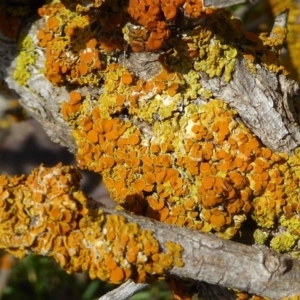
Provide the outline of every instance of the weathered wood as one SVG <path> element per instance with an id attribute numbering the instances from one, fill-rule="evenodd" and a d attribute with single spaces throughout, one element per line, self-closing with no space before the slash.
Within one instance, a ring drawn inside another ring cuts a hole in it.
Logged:
<path id="1" fill-rule="evenodd" d="M 217 285 L 234 288 L 273 299 L 280 299 L 284 297 L 289 297 L 300 293 L 300 261 L 294 260 L 286 255 L 280 255 L 264 246 L 249 246 L 237 243 L 227 240 L 223 240 L 211 234 L 207 234 L 158 222 L 144 217 L 140 217 L 101 208 L 107 213 L 122 214 L 128 221 L 137 223 L 141 228 L 153 231 L 155 236 L 163 247 L 165 241 L 173 241 L 179 243 L 184 247 L 183 260 L 185 264 L 183 268 L 175 267 L 169 273 L 178 277 L 191 279 Z"/>
<path id="2" fill-rule="evenodd" d="M 129 280 L 117 288 L 109 292 L 103 296 L 98 299 L 99 300 L 113 300 L 117 299 L 122 300 L 126 300 L 133 296 L 135 294 L 149 286 L 148 284 L 144 283 L 140 283 L 136 284 L 131 280 Z"/>
<path id="3" fill-rule="evenodd" d="M 203 87 L 213 90 L 214 96 L 221 99 L 237 110 L 242 120 L 260 139 L 264 144 L 275 151 L 291 153 L 293 149 L 299 146 L 300 138 L 299 126 L 295 125 L 296 119 L 294 111 L 294 101 L 300 101 L 298 97 L 299 91 L 299 84 L 289 79 L 282 75 L 277 75 L 256 64 L 257 74 L 252 74 L 245 65 L 243 60 L 239 59 L 236 65 L 232 80 L 227 84 L 220 78 L 210 78 L 206 75 L 202 73 L 200 82 Z"/>

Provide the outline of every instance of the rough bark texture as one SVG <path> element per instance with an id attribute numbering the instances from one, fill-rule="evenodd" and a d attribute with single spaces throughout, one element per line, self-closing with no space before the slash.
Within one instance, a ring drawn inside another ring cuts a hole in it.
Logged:
<path id="1" fill-rule="evenodd" d="M 185 264 L 184 268 L 173 268 L 169 274 L 179 277 L 192 279 L 226 287 L 234 288 L 274 299 L 300 294 L 300 262 L 292 259 L 287 256 L 281 256 L 264 247 L 253 247 L 228 241 L 222 240 L 214 236 L 201 233 L 160 223 L 146 218 L 126 215 L 127 220 L 136 222 L 143 228 L 153 230 L 155 237 L 162 243 L 167 240 L 178 242 L 184 247 L 183 259 Z M 299 88 L 298 84 L 281 75 L 277 75 L 256 64 L 257 74 L 252 74 L 246 66 L 243 58 L 239 57 L 235 66 L 235 70 L 229 83 L 225 82 L 222 78 L 209 78 L 206 74 L 201 74 L 201 85 L 205 88 L 210 89 L 215 97 L 222 99 L 237 110 L 242 121 L 259 137 L 263 144 L 275 151 L 291 153 L 300 143 L 299 127 L 296 122 L 294 103 L 299 100 Z M 59 113 L 61 102 L 68 99 L 68 94 L 71 87 L 65 86 L 57 87 L 52 85 L 40 71 L 44 66 L 44 52 L 36 46 L 36 51 L 39 56 L 35 64 L 30 66 L 31 77 L 28 81 L 28 86 L 20 86 L 14 79 L 12 75 L 17 63 L 17 49 L 15 44 L 0 36 L 0 69 L 3 77 L 11 89 L 17 91 L 21 97 L 21 103 L 30 113 L 33 117 L 40 121 L 52 140 L 69 148 L 71 152 L 76 153 L 76 146 L 71 136 L 71 130 Z M 146 80 L 159 72 L 158 54 L 133 54 L 128 57 L 121 55 L 119 59 L 119 63 Z M 37 42 L 35 37 L 41 21 L 31 23 L 25 31 Z M 101 88 L 82 87 L 82 91 L 99 96 L 102 92 Z"/>
<path id="2" fill-rule="evenodd" d="M 181 268 L 175 267 L 169 273 L 178 277 L 191 279 L 225 287 L 231 287 L 273 299 L 280 299 L 284 297 L 289 297 L 300 293 L 300 262 L 284 255 L 279 255 L 273 251 L 264 246 L 248 246 L 230 241 L 223 240 L 213 235 L 201 233 L 190 230 L 169 225 L 145 218 L 129 215 L 122 213 L 130 222 L 135 222 L 145 229 L 151 230 L 162 246 L 166 240 L 177 242 L 184 246 L 183 258 L 185 265 Z M 103 209 L 107 213 L 117 213 L 113 210 Z"/>
<path id="3" fill-rule="evenodd" d="M 2 76 L 12 90 L 16 91 L 21 97 L 20 102 L 32 116 L 42 124 L 45 130 L 54 142 L 58 143 L 68 148 L 74 153 L 76 149 L 75 143 L 71 137 L 71 129 L 63 120 L 60 114 L 60 103 L 68 98 L 68 91 L 66 86 L 56 87 L 51 84 L 40 71 L 40 70 L 44 68 L 44 61 L 41 49 L 37 49 L 39 55 L 34 68 L 31 68 L 31 76 L 26 87 L 18 84 L 13 78 L 13 73 L 17 63 L 18 52 L 18 48 L 16 44 L 6 39 L 0 32 L 0 41 L 1 45 L 0 50 L 1 57 L 0 59 Z M 34 37 L 41 22 L 37 22 L 26 28 L 24 32 L 28 31 L 28 33 Z"/>
<path id="4" fill-rule="evenodd" d="M 237 110 L 244 123 L 258 136 L 265 145 L 276 151 L 291 153 L 293 149 L 299 145 L 300 137 L 299 126 L 295 126 L 296 118 L 294 114 L 293 102 L 299 92 L 299 87 L 297 83 L 288 79 L 282 75 L 277 76 L 261 67 L 257 66 L 257 74 L 251 73 L 242 60 L 238 60 L 232 80 L 227 85 L 219 78 L 210 79 L 202 73 L 201 85 L 214 91 L 214 95 L 222 99 Z"/>
<path id="5" fill-rule="evenodd" d="M 128 299 L 136 293 L 141 290 L 142 290 L 148 286 L 148 284 L 140 283 L 142 284 L 137 284 L 135 283 L 131 280 L 130 280 L 123 284 L 119 287 L 99 298 L 99 300 L 109 300 L 120 299 L 124 300 Z"/>

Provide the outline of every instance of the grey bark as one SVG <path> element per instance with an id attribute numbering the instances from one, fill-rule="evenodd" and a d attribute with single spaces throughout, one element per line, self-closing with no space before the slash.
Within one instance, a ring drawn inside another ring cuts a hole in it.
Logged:
<path id="1" fill-rule="evenodd" d="M 229 7 L 230 6 L 239 4 L 247 2 L 254 3 L 258 1 L 256 0 L 226 0 L 228 1 L 220 0 L 204 0 L 203 2 L 205 6 L 213 6 L 217 8 Z"/>
<path id="2" fill-rule="evenodd" d="M 225 83 L 221 78 L 208 78 L 207 74 L 202 74 L 200 82 L 203 87 L 213 91 L 214 96 L 221 99 L 237 110 L 243 122 L 259 137 L 263 144 L 275 151 L 291 153 L 299 145 L 300 139 L 300 135 L 299 126 L 294 124 L 297 122 L 294 106 L 295 101 L 299 101 L 298 92 L 299 94 L 299 87 L 298 83 L 288 79 L 283 75 L 277 75 L 268 71 L 262 67 L 256 64 L 257 74 L 252 74 L 245 65 L 243 60 L 239 59 L 236 64 L 233 78 L 229 83 Z"/>
<path id="3" fill-rule="evenodd" d="M 300 293 L 300 261 L 294 260 L 290 257 L 286 255 L 280 255 L 264 246 L 249 246 L 221 239 L 211 234 L 207 234 L 158 222 L 144 217 L 140 217 L 101 208 L 107 213 L 121 214 L 126 217 L 128 221 L 137 223 L 141 228 L 152 231 L 162 247 L 164 247 L 164 241 L 170 241 L 179 242 L 184 248 L 183 254 L 184 268 L 174 267 L 168 274 L 182 278 L 194 280 L 220 286 L 233 288 L 273 299 L 280 299 L 284 297 L 290 297 Z M 216 299 L 227 299 L 229 298 L 217 298 Z M 224 292 L 221 288 L 220 292 Z"/>
<path id="4" fill-rule="evenodd" d="M 149 286 L 148 284 L 144 283 L 135 283 L 131 280 L 129 280 L 117 288 L 109 292 L 103 296 L 98 299 L 99 300 L 116 300 L 114 299 L 124 300 L 128 299 L 135 294 Z"/>

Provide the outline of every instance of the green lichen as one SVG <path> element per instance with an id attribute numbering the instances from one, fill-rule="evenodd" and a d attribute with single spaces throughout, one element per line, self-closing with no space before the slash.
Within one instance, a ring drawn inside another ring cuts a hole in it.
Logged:
<path id="1" fill-rule="evenodd" d="M 27 36 L 23 38 L 19 44 L 19 55 L 17 59 L 17 63 L 16 68 L 13 74 L 13 78 L 21 85 L 26 86 L 27 82 L 31 75 L 29 70 L 30 66 L 34 65 L 36 61 L 37 57 L 37 55 L 34 51 L 34 45 L 33 41 L 30 36 Z"/>
<path id="2" fill-rule="evenodd" d="M 164 97 L 158 111 L 159 117 L 165 119 L 171 117 L 173 114 L 177 109 L 177 107 L 180 102 L 181 98 L 180 94 L 178 94 L 173 97 Z"/>
<path id="3" fill-rule="evenodd" d="M 300 236 L 300 220 L 298 216 L 294 216 L 289 218 L 285 216 L 282 216 L 279 221 L 281 225 L 287 228 L 287 230 L 295 235 L 296 235 Z"/>
<path id="4" fill-rule="evenodd" d="M 203 88 L 201 88 L 201 90 L 200 88 L 198 92 L 199 94 L 199 95 L 208 100 L 208 99 L 212 98 L 213 94 L 212 90 Z"/>
<path id="5" fill-rule="evenodd" d="M 289 233 L 284 233 L 276 236 L 271 240 L 271 246 L 276 252 L 281 253 L 287 252 L 291 251 L 293 247 L 294 247 L 297 240 L 297 238 L 293 235 Z"/>
<path id="6" fill-rule="evenodd" d="M 269 234 L 266 232 L 259 229 L 256 229 L 254 232 L 253 236 L 255 240 L 255 243 L 258 244 L 263 245 L 265 244 L 267 239 L 268 239 Z"/>
<path id="7" fill-rule="evenodd" d="M 102 109 L 100 111 L 101 117 L 105 119 L 109 119 L 111 114 L 120 113 L 124 106 L 117 104 L 116 99 L 118 95 L 124 95 L 125 98 L 128 98 L 130 89 L 129 85 L 122 83 L 122 75 L 129 72 L 125 69 L 120 67 L 114 67 L 116 68 L 107 69 L 107 72 L 104 72 L 103 75 L 105 79 L 104 91 L 101 95 L 98 100 L 101 105 Z"/>
<path id="8" fill-rule="evenodd" d="M 235 60 L 238 53 L 236 49 L 229 45 L 223 44 L 217 40 L 213 40 L 208 46 L 202 47 L 201 55 L 200 56 L 200 60 L 195 62 L 194 67 L 196 71 L 203 71 L 207 73 L 211 78 L 216 76 L 219 77 L 224 73 L 225 75 L 225 81 L 228 82 L 231 80 L 231 75 L 234 70 Z"/>
<path id="9" fill-rule="evenodd" d="M 296 177 L 296 178 L 300 178 L 300 167 L 299 169 L 300 163 L 300 147 L 294 150 L 295 155 L 294 156 L 290 156 L 288 160 L 288 164 L 293 168 L 293 172 Z"/>
<path id="10" fill-rule="evenodd" d="M 162 122 L 155 122 L 154 126 L 153 127 L 153 134 L 154 136 L 153 141 L 158 144 L 164 143 L 168 141 L 170 136 L 172 136 L 172 140 L 171 144 L 175 151 L 179 151 L 180 147 L 182 147 L 182 143 L 181 141 L 182 137 L 180 131 L 179 118 L 178 114 L 176 118 L 175 116 L 172 120 L 165 120 Z"/>
<path id="11" fill-rule="evenodd" d="M 138 117 L 148 122 L 152 122 L 153 118 L 161 120 L 171 117 L 173 114 L 177 109 L 177 104 L 180 102 L 181 98 L 180 94 L 178 94 L 173 97 L 168 96 L 154 95 L 154 97 L 146 100 L 141 97 L 140 101 L 139 102 L 139 110 Z"/>
<path id="12" fill-rule="evenodd" d="M 184 53 L 184 49 L 179 49 L 181 48 L 176 49 L 175 46 L 172 50 L 172 51 L 168 56 L 167 61 L 170 66 L 172 66 L 172 70 L 181 74 L 186 74 L 190 72 L 193 67 L 193 64 L 190 58 L 189 58 L 182 53 Z"/>
<path id="13" fill-rule="evenodd" d="M 201 87 L 200 80 L 200 76 L 197 72 L 192 69 L 188 73 L 184 74 L 183 73 L 183 77 L 186 82 L 187 86 L 186 90 L 184 94 L 184 98 L 188 100 L 189 99 L 197 99 L 198 95 L 201 95 L 201 91 L 203 88 Z"/>

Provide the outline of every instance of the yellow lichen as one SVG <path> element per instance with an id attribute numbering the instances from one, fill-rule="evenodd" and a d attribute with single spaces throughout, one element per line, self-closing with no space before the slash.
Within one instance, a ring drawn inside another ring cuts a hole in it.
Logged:
<path id="1" fill-rule="evenodd" d="M 253 234 L 253 236 L 255 240 L 256 243 L 259 244 L 264 245 L 266 242 L 269 236 L 269 234 L 268 233 L 263 231 L 259 229 L 256 229 Z"/>
<path id="2" fill-rule="evenodd" d="M 32 40 L 30 36 L 25 36 L 19 43 L 19 55 L 18 55 L 16 68 L 13 73 L 13 78 L 21 85 L 27 85 L 27 81 L 30 77 L 31 75 L 29 70 L 30 66 L 34 64 L 37 58 L 37 54 L 34 51 L 34 45 Z"/>
<path id="3" fill-rule="evenodd" d="M 283 234 L 279 234 L 272 239 L 270 244 L 273 249 L 277 252 L 281 253 L 291 251 L 291 250 L 294 246 L 297 240 L 297 238 L 289 233 L 285 233 Z"/>
<path id="4" fill-rule="evenodd" d="M 298 42 L 299 38 L 299 18 L 298 18 L 300 10 L 300 6 L 298 2 L 294 0 L 283 1 L 273 0 L 269 0 L 270 6 L 274 16 L 275 16 L 287 9 L 289 9 L 289 12 L 287 28 L 288 31 L 287 36 L 286 45 L 288 49 L 288 55 L 283 55 L 282 61 L 285 66 L 291 74 L 294 79 L 299 81 L 300 77 L 300 70 L 299 59 L 300 47 Z"/>

